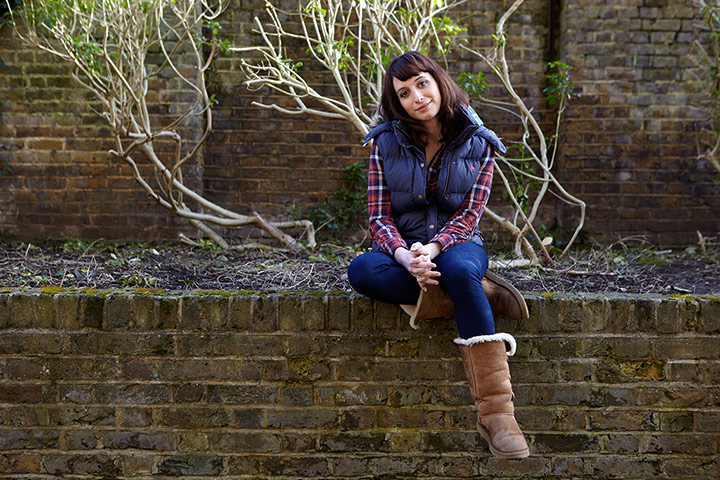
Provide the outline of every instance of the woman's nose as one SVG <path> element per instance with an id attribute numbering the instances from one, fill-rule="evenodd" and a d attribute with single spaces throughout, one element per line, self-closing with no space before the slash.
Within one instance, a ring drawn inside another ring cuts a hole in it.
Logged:
<path id="1" fill-rule="evenodd" d="M 415 101 L 418 102 L 422 102 L 423 100 L 423 96 L 421 92 L 417 91 L 415 93 Z"/>

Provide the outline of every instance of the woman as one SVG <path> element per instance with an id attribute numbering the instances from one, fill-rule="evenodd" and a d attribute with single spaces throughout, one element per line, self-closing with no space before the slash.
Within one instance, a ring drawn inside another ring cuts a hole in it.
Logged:
<path id="1" fill-rule="evenodd" d="M 495 147 L 504 153 L 505 148 L 493 132 L 486 128 L 469 105 L 468 96 L 435 61 L 418 52 L 408 52 L 392 60 L 385 77 L 379 115 L 383 123 L 367 134 L 366 141 L 374 140 L 370 159 L 368 197 L 373 250 L 356 258 L 348 268 L 349 281 L 356 291 L 385 303 L 416 304 L 421 291 L 442 288 L 452 299 L 459 335 L 454 341 L 459 346 L 470 388 L 478 410 L 477 429 L 487 440 L 494 455 L 505 458 L 521 458 L 529 455 L 528 447 L 515 419 L 507 357 L 515 352 L 515 340 L 507 333 L 495 333 L 493 311 L 482 284 L 489 262 L 476 227 L 490 193 Z M 485 283 L 496 311 L 520 318 L 527 318 L 527 307 L 518 292 L 504 282 L 489 282 Z"/>

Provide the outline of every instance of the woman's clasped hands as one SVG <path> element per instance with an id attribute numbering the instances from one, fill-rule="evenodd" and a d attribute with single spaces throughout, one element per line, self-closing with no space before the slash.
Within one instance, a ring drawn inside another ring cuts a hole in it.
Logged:
<path id="1" fill-rule="evenodd" d="M 423 291 L 427 291 L 427 285 L 438 285 L 437 277 L 441 276 L 440 272 L 433 270 L 437 265 L 431 261 L 441 252 L 440 244 L 436 242 L 432 242 L 426 245 L 416 241 L 409 249 L 400 248 L 395 251 L 395 259 L 411 273 L 415 278 Z"/>

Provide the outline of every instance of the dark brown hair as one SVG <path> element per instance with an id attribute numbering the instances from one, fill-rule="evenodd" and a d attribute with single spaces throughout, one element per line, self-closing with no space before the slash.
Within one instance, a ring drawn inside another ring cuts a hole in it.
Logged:
<path id="1" fill-rule="evenodd" d="M 410 135 L 415 143 L 423 147 L 427 145 L 426 135 L 422 123 L 410 117 L 401 103 L 394 88 L 393 79 L 396 78 L 401 81 L 405 81 L 423 72 L 430 73 L 437 83 L 441 97 L 441 103 L 438 116 L 442 130 L 442 136 L 444 140 L 452 139 L 458 134 L 462 124 L 459 115 L 461 106 L 468 106 L 469 98 L 466 92 L 462 90 L 441 66 L 433 59 L 417 51 L 409 51 L 393 59 L 389 66 L 385 75 L 381 100 L 381 109 L 380 114 L 382 121 L 401 120 L 410 128 Z"/>

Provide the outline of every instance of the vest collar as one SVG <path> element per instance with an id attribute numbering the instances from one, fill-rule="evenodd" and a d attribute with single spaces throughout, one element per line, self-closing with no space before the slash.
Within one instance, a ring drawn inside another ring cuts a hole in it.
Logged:
<path id="1" fill-rule="evenodd" d="M 475 111 L 471 106 L 459 108 L 464 118 L 465 127 L 461 133 L 452 143 L 460 143 L 475 135 L 482 137 L 494 146 L 500 152 L 505 153 L 507 149 L 492 130 L 490 130 L 484 126 L 482 121 Z M 401 120 L 393 120 L 381 124 L 369 131 L 364 138 L 364 142 L 367 143 L 376 137 L 381 133 L 387 131 L 393 131 L 399 144 L 405 147 L 412 144 L 410 137 L 406 132 L 407 128 Z"/>

